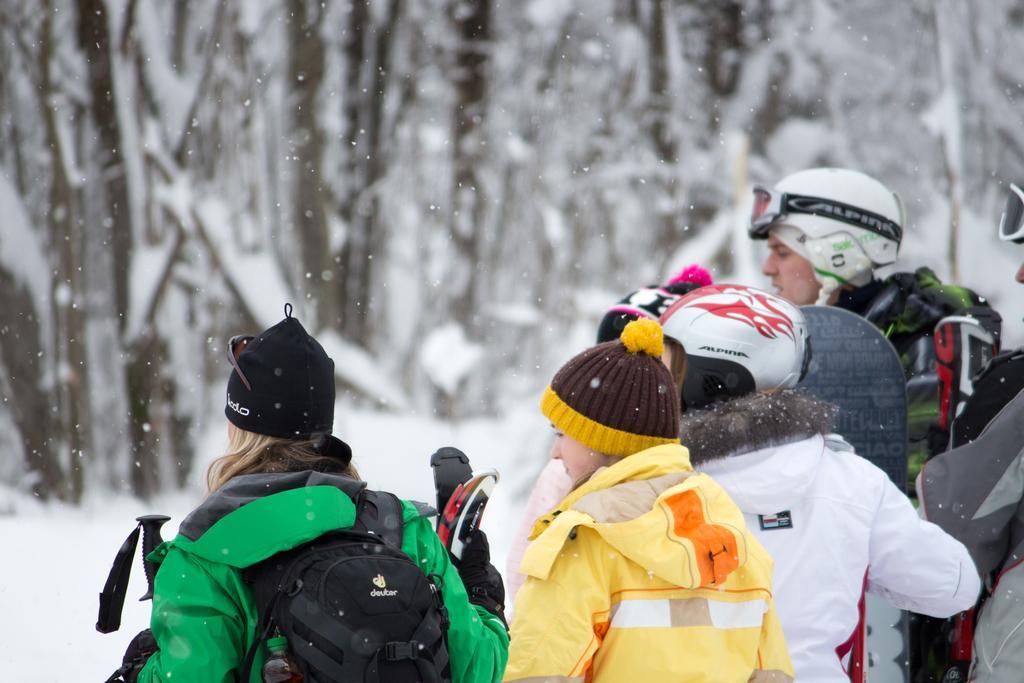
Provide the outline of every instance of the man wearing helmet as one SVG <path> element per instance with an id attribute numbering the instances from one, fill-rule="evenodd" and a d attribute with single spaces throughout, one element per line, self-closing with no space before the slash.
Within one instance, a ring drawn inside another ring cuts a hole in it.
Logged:
<path id="1" fill-rule="evenodd" d="M 1020 681 L 1024 663 L 1024 604 L 1019 597 L 1024 591 L 1024 400 L 1024 348 L 996 357 L 975 381 L 975 391 L 952 426 L 952 449 L 935 457 L 923 469 L 917 483 L 925 516 L 965 543 L 986 582 L 986 600 L 977 615 L 969 680 L 985 683 Z M 1005 242 L 1024 244 L 1024 190 L 1011 184 L 998 235 Z M 1016 282 L 1024 284 L 1024 262 L 1015 275 Z"/>
<path id="2" fill-rule="evenodd" d="M 772 190 L 761 187 L 755 188 L 750 234 L 755 239 L 768 239 L 770 252 L 762 268 L 781 295 L 798 305 L 815 304 L 838 304 L 841 294 L 872 284 L 874 269 L 895 263 L 905 224 L 905 209 L 899 196 L 871 177 L 855 171 L 830 168 L 819 168 L 799 172 L 786 177 Z"/>
<path id="3" fill-rule="evenodd" d="M 774 558 L 773 586 L 776 604 L 798 681 L 846 683 L 848 660 L 859 619 L 858 603 L 865 587 L 898 607 L 944 617 L 972 606 L 981 584 L 965 547 L 934 525 L 920 519 L 907 498 L 879 468 L 855 454 L 850 446 L 831 433 L 835 407 L 794 389 L 806 371 L 810 355 L 806 321 L 798 308 L 780 297 L 744 286 L 714 285 L 695 290 L 672 305 L 662 316 L 667 363 L 683 400 L 680 434 L 695 467 L 717 481 L 743 511 L 746 523 Z"/>
<path id="4" fill-rule="evenodd" d="M 874 178 L 860 172 L 835 168 L 814 168 L 786 176 L 772 189 L 756 186 L 749 235 L 754 239 L 767 239 L 769 252 L 762 268 L 781 296 L 798 305 L 835 305 L 861 315 L 881 329 L 899 352 L 908 381 L 908 400 L 910 409 L 911 479 L 927 455 L 944 449 L 948 434 L 939 430 L 939 386 L 935 366 L 935 349 L 932 335 L 938 321 L 953 314 L 982 315 L 998 339 L 999 320 L 982 298 L 967 288 L 941 283 L 929 268 L 920 268 L 913 273 L 897 273 L 881 281 L 875 271 L 895 263 L 906 222 L 905 208 L 899 196 Z"/>

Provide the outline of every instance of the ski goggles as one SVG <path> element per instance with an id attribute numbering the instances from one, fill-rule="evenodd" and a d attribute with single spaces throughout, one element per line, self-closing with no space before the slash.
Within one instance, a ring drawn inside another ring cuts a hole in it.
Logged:
<path id="1" fill-rule="evenodd" d="M 227 352 L 228 358 L 234 370 L 238 375 L 247 390 L 252 391 L 252 386 L 239 365 L 238 360 L 241 353 L 246 347 L 256 336 L 250 335 L 237 335 L 230 338 L 227 344 Z"/>
<path id="2" fill-rule="evenodd" d="M 1010 190 L 1004 210 L 1001 217 L 999 229 L 999 238 L 1004 241 L 1011 241 L 1017 243 L 1024 243 L 1024 190 L 1011 182 L 1009 189 Z"/>
<path id="3" fill-rule="evenodd" d="M 755 239 L 766 239 L 773 224 L 789 215 L 798 214 L 821 216 L 867 230 L 899 243 L 902 238 L 902 229 L 899 224 L 880 215 L 851 205 L 825 198 L 779 192 L 757 185 L 754 189 L 754 198 L 748 234 Z"/>

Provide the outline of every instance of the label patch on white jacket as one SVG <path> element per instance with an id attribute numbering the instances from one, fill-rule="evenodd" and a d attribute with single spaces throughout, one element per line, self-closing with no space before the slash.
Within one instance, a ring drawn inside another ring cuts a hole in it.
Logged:
<path id="1" fill-rule="evenodd" d="M 764 515 L 758 515 L 761 530 L 771 530 L 792 528 L 793 524 L 790 510 L 786 510 L 774 514 Z"/>

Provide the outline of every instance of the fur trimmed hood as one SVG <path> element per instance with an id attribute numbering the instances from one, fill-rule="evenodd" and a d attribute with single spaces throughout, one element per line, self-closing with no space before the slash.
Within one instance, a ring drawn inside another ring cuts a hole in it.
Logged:
<path id="1" fill-rule="evenodd" d="M 689 449 L 691 461 L 694 466 L 713 460 L 799 441 L 818 435 L 826 435 L 832 431 L 837 409 L 833 404 L 821 400 L 799 389 L 789 389 L 774 393 L 758 393 L 722 402 L 717 402 L 703 409 L 682 413 L 680 430 L 681 442 Z"/>

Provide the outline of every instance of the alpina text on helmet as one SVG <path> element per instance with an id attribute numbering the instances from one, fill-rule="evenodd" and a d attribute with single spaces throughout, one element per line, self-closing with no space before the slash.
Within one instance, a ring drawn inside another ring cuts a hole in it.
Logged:
<path id="1" fill-rule="evenodd" d="M 726 355 L 749 358 L 749 355 L 743 352 L 704 345 L 699 350 L 709 351 L 714 353 L 718 353 Z"/>
<path id="2" fill-rule="evenodd" d="M 876 214 L 845 204 L 821 198 L 792 195 L 787 195 L 786 200 L 787 208 L 796 210 L 802 213 L 826 216 L 853 225 L 867 229 L 899 242 L 902 236 L 902 228 L 894 222 Z"/>

